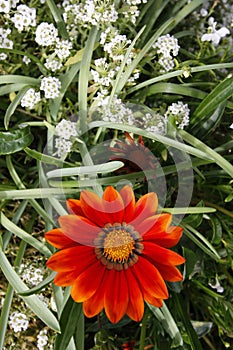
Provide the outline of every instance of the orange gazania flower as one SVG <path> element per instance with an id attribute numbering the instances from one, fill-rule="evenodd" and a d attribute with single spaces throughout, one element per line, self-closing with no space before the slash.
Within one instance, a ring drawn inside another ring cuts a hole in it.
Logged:
<path id="1" fill-rule="evenodd" d="M 47 263 L 48 267 L 57 272 L 53 283 L 60 286 L 71 286 L 71 296 L 77 302 L 82 302 L 84 313 L 87 317 L 93 317 L 104 309 L 108 318 L 112 323 L 116 323 L 126 314 L 135 321 L 141 321 L 144 311 L 144 300 L 157 307 L 161 307 L 163 299 L 168 299 L 168 292 L 165 281 L 182 281 L 182 275 L 176 267 L 186 260 L 175 252 L 168 249 L 178 243 L 182 234 L 182 229 L 177 226 L 170 226 L 172 217 L 169 213 L 155 214 L 158 204 L 157 195 L 152 192 L 141 197 L 136 203 L 133 191 L 130 186 L 126 186 L 119 192 L 109 185 L 104 192 L 101 199 L 95 193 L 85 190 L 81 192 L 80 200 L 71 199 L 66 202 L 71 214 L 59 217 L 60 228 L 53 229 L 45 234 L 47 241 L 60 250 L 50 257 Z"/>

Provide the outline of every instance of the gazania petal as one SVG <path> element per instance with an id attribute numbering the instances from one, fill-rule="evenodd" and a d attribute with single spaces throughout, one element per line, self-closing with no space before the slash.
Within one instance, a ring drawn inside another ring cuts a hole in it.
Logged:
<path id="1" fill-rule="evenodd" d="M 139 285 L 137 281 L 132 273 L 130 268 L 128 268 L 125 272 L 128 284 L 129 296 L 129 301 L 126 313 L 130 318 L 137 322 L 138 322 L 142 319 L 144 312 L 144 302 L 142 292 Z"/>
<path id="2" fill-rule="evenodd" d="M 111 186 L 108 186 L 104 192 L 103 195 L 103 202 L 106 214 L 108 215 L 108 222 L 111 224 L 117 223 L 121 223 L 123 219 L 124 215 L 124 204 L 122 198 L 118 192 Z"/>
<path id="3" fill-rule="evenodd" d="M 135 206 L 135 210 L 133 220 L 132 225 L 134 225 L 134 221 L 136 223 L 140 222 L 146 218 L 147 218 L 155 214 L 156 211 L 158 206 L 158 199 L 156 194 L 152 192 L 150 193 L 148 193 L 140 198 L 137 202 Z"/>
<path id="4" fill-rule="evenodd" d="M 100 228 L 96 226 L 89 220 L 87 218 L 75 215 L 67 215 L 65 216 L 61 216 L 58 221 L 59 221 L 61 228 L 62 232 L 68 237 L 74 241 L 85 245 L 93 245 L 93 241 L 100 230 Z"/>
<path id="5" fill-rule="evenodd" d="M 75 279 L 77 278 L 78 274 L 77 270 L 72 270 L 74 271 L 69 271 L 61 272 L 57 273 L 54 279 L 54 281 L 55 285 L 62 286 L 68 286 L 72 285 Z"/>
<path id="6" fill-rule="evenodd" d="M 112 323 L 117 323 L 123 317 L 126 312 L 128 304 L 128 297 L 129 299 L 128 290 L 128 285 L 126 279 L 124 270 L 120 271 L 117 271 L 113 269 L 108 271 L 108 277 L 106 281 L 106 288 L 104 297 L 104 301 L 105 311 L 107 316 Z"/>
<path id="7" fill-rule="evenodd" d="M 163 232 L 167 230 L 171 222 L 172 218 L 171 214 L 163 213 L 164 214 L 159 214 L 151 216 L 140 222 L 138 223 L 136 228 L 138 232 L 142 235 L 143 235 L 143 239 L 147 239 L 147 236 L 151 235 L 155 236 L 161 232 Z"/>
<path id="8" fill-rule="evenodd" d="M 105 269 L 105 273 L 102 279 L 102 281 L 98 288 L 93 296 L 88 299 L 89 300 L 84 301 L 83 306 L 84 314 L 88 317 L 93 317 L 97 315 L 97 314 L 101 312 L 104 306 L 104 301 L 105 281 L 106 271 Z"/>
<path id="9" fill-rule="evenodd" d="M 164 280 L 171 282 L 173 282 L 182 281 L 183 279 L 182 273 L 176 267 L 172 265 L 164 265 L 156 263 L 156 267 L 159 271 Z"/>
<path id="10" fill-rule="evenodd" d="M 162 277 L 156 267 L 143 257 L 139 256 L 138 262 L 134 265 L 132 267 L 132 271 L 135 276 L 137 279 L 143 291 L 143 294 L 147 293 L 159 299 L 167 299 L 168 297 L 168 293 L 166 285 Z"/>
<path id="11" fill-rule="evenodd" d="M 59 249 L 61 249 L 72 246 L 73 245 L 77 245 L 77 243 L 72 240 L 65 235 L 64 234 L 61 230 L 56 228 L 57 229 L 54 229 L 45 233 L 45 237 L 48 242 L 55 247 Z"/>
<path id="12" fill-rule="evenodd" d="M 152 296 L 148 293 L 145 293 L 144 297 L 147 302 L 152 305 L 159 308 L 162 307 L 163 301 L 162 299 L 158 299 Z"/>
<path id="13" fill-rule="evenodd" d="M 81 216 L 84 216 L 84 212 L 83 212 L 80 200 L 74 199 L 68 199 L 66 203 L 67 203 L 67 207 L 70 213 L 73 214 Z"/>
<path id="14" fill-rule="evenodd" d="M 108 224 L 108 216 L 106 215 L 104 206 L 102 200 L 93 192 L 83 190 L 81 194 L 80 199 L 81 204 L 84 212 L 88 219 L 94 222 L 98 226 L 103 227 L 107 222 Z"/>
<path id="15" fill-rule="evenodd" d="M 135 202 L 135 198 L 134 193 L 131 187 L 132 186 L 126 185 L 128 186 L 124 186 L 120 192 L 120 194 L 124 203 L 125 211 L 124 217 L 123 220 L 124 221 L 127 223 L 128 223 L 132 220 L 134 212 Z"/>
<path id="16" fill-rule="evenodd" d="M 170 248 L 176 245 L 178 245 L 177 244 L 181 238 L 182 234 L 183 231 L 181 227 L 172 226 L 166 231 L 168 232 L 162 232 L 156 233 L 156 229 L 153 233 L 151 232 L 149 233 L 144 235 L 143 238 L 145 241 L 149 241 L 161 246 L 165 248 Z"/>
<path id="17" fill-rule="evenodd" d="M 175 252 L 159 246 L 159 245 L 149 242 L 145 242 L 144 240 L 144 247 L 143 254 L 145 257 L 149 257 L 151 259 L 156 263 L 157 262 L 164 265 L 179 265 L 184 263 L 185 259 L 181 256 Z"/>
<path id="18" fill-rule="evenodd" d="M 86 269 L 91 263 L 95 262 L 96 258 L 93 251 L 93 248 L 81 246 L 77 246 L 75 247 L 67 248 L 59 251 L 57 252 L 49 258 L 46 264 L 48 268 L 57 271 L 57 272 L 74 270 L 74 269 L 79 273 L 80 273 Z"/>
<path id="19" fill-rule="evenodd" d="M 77 302 L 83 302 L 87 300 L 94 295 L 102 280 L 105 269 L 101 263 L 99 262 L 95 262 L 94 264 L 89 267 L 83 272 L 77 278 L 72 286 L 71 293 L 72 298 Z"/>

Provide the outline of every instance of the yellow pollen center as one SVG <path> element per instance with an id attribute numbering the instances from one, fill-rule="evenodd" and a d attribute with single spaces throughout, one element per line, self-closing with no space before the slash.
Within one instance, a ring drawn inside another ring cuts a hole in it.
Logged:
<path id="1" fill-rule="evenodd" d="M 127 262 L 129 258 L 133 251 L 135 242 L 133 238 L 130 233 L 122 229 L 116 229 L 111 232 L 110 231 L 104 239 L 103 250 L 103 255 L 109 260 L 113 262 L 122 263 L 123 263 Z"/>

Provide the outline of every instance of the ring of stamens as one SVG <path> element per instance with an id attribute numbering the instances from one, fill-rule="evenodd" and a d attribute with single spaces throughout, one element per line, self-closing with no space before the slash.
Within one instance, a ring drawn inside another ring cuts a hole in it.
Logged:
<path id="1" fill-rule="evenodd" d="M 123 223 L 106 224 L 104 228 L 102 228 L 94 242 L 95 246 L 95 252 L 97 257 L 101 262 L 104 265 L 109 269 L 121 270 L 133 266 L 138 260 L 138 255 L 141 254 L 144 248 L 143 244 L 141 243 L 142 239 L 138 232 L 134 230 L 134 227 L 123 222 Z"/>

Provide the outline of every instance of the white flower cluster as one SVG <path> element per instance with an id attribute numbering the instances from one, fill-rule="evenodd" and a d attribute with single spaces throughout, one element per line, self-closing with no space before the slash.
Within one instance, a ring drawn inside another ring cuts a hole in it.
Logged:
<path id="1" fill-rule="evenodd" d="M 14 311 L 10 316 L 9 324 L 11 328 L 12 328 L 15 333 L 22 331 L 20 330 L 25 330 L 28 328 L 29 322 L 26 315 L 20 312 Z"/>
<path id="2" fill-rule="evenodd" d="M 164 116 L 166 121 L 168 121 L 170 117 L 174 117 L 175 118 L 175 122 L 177 126 L 179 129 L 183 129 L 185 126 L 189 124 L 189 115 L 190 111 L 188 105 L 189 104 L 185 104 L 181 101 L 178 101 L 178 103 L 172 103 L 172 105 L 168 107 L 168 108 Z"/>
<path id="3" fill-rule="evenodd" d="M 35 8 L 31 8 L 26 5 L 22 4 L 21 4 L 17 6 L 16 11 L 11 19 L 11 20 L 14 24 L 15 28 L 20 32 L 24 30 L 29 30 L 30 27 L 35 27 L 36 25 L 36 10 Z"/>
<path id="4" fill-rule="evenodd" d="M 71 138 L 77 136 L 76 123 L 62 119 L 57 125 L 55 131 L 56 129 L 56 135 L 59 137 L 55 139 L 55 148 L 57 149 L 56 153 L 58 157 L 62 157 L 64 156 L 71 151 L 72 145 L 72 143 Z"/>
<path id="5" fill-rule="evenodd" d="M 70 1 L 64 1 L 63 4 L 64 12 L 63 16 L 64 20 L 67 25 L 68 30 L 77 25 L 81 23 L 84 27 L 88 27 L 91 25 L 102 25 L 107 26 L 109 23 L 114 22 L 118 19 L 118 14 L 115 8 L 114 4 L 112 0 L 86 0 L 82 3 L 74 4 Z"/>
<path id="6" fill-rule="evenodd" d="M 26 107 L 30 109 L 33 109 L 37 103 L 41 100 L 40 92 L 35 92 L 37 91 L 33 88 L 29 88 L 31 89 L 28 89 L 21 100 L 21 105 L 22 107 Z"/>
<path id="7" fill-rule="evenodd" d="M 52 23 L 43 22 L 39 24 L 36 29 L 36 34 L 35 41 L 36 41 L 38 45 L 44 46 L 44 47 L 52 45 L 56 42 L 58 36 L 58 32 L 57 28 Z"/>
<path id="8" fill-rule="evenodd" d="M 142 118 L 142 121 L 141 121 L 143 129 L 144 129 L 155 134 L 159 134 L 161 135 L 165 133 L 165 125 L 163 116 L 161 114 L 157 113 L 153 112 L 155 113 L 145 113 Z"/>
<path id="9" fill-rule="evenodd" d="M 134 25 L 136 22 L 136 20 L 140 13 L 140 12 L 137 5 L 139 5 L 142 3 L 147 3 L 147 0 L 125 0 L 124 3 L 126 10 L 124 10 L 123 9 L 122 14 L 126 19 L 130 20 Z M 124 6 L 123 7 L 124 9 Z"/>
<path id="10" fill-rule="evenodd" d="M 217 30 L 216 27 L 217 23 L 214 19 L 213 17 L 210 17 L 208 21 L 208 24 L 209 26 L 206 34 L 202 35 L 201 40 L 202 41 L 211 41 L 214 46 L 217 46 L 222 38 L 231 33 L 228 28 L 224 27 L 223 27 Z"/>
<path id="11" fill-rule="evenodd" d="M 166 34 L 158 38 L 157 42 L 152 46 L 156 51 L 159 56 L 159 58 L 158 62 L 162 67 L 165 72 L 169 71 L 174 68 L 175 65 L 173 56 L 177 56 L 179 51 L 180 46 L 178 45 L 178 41 L 174 36 L 170 36 L 170 34 Z"/>
<path id="12" fill-rule="evenodd" d="M 108 63 L 107 62 L 106 58 L 99 58 L 94 61 L 95 66 L 95 70 L 93 69 L 91 69 L 92 79 L 93 77 L 94 82 L 98 84 L 106 87 L 110 86 L 111 82 L 112 82 L 116 72 L 113 68 L 110 68 L 110 64 Z"/>
<path id="13" fill-rule="evenodd" d="M 54 53 L 50 55 L 46 58 L 45 67 L 53 72 L 61 69 L 63 65 L 62 66 L 62 61 L 66 59 L 70 55 L 70 51 L 72 48 L 72 43 L 67 40 L 61 39 L 58 36 L 58 31 L 56 27 L 55 27 L 53 23 L 42 22 L 38 26 L 36 30 L 36 35 L 35 40 L 38 45 L 45 47 L 49 47 L 53 49 Z"/>
<path id="14" fill-rule="evenodd" d="M 21 264 L 20 269 L 20 273 L 22 280 L 23 280 L 28 284 L 31 286 L 34 286 L 38 284 L 43 281 L 43 273 L 42 269 L 34 267 L 33 265 L 29 265 Z"/>
<path id="15" fill-rule="evenodd" d="M 9 1 L 5 0 L 0 0 L 0 14 L 1 12 L 7 14 L 10 12 L 11 5 L 10 7 L 10 1 L 8 0 Z"/>
<path id="16" fill-rule="evenodd" d="M 44 91 L 45 98 L 48 99 L 54 99 L 59 96 L 61 85 L 61 83 L 59 79 L 58 78 L 49 76 L 50 77 L 46 77 L 42 78 L 40 88 L 40 90 Z"/>
<path id="17" fill-rule="evenodd" d="M 11 49 L 13 48 L 13 41 L 8 38 L 8 36 L 11 32 L 12 31 L 8 28 L 9 29 L 5 29 L 1 27 L 0 28 L 0 48 L 4 48 Z M 0 60 L 5 60 L 7 58 L 7 54 L 2 52 L 1 54 L 0 52 Z"/>
<path id="18" fill-rule="evenodd" d="M 37 336 L 37 346 L 39 350 L 44 350 L 44 349 L 48 342 L 48 338 L 47 333 L 48 333 L 47 329 L 42 329 Z"/>

